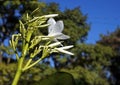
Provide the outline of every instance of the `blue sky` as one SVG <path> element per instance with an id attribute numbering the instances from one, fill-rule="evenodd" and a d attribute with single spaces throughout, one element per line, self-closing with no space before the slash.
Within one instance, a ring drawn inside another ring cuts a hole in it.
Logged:
<path id="1" fill-rule="evenodd" d="M 88 15 L 88 19 L 87 22 L 91 24 L 91 30 L 89 31 L 88 38 L 86 42 L 88 43 L 92 43 L 93 44 L 98 40 L 100 39 L 100 36 L 98 35 L 102 34 L 106 34 L 108 32 L 113 32 L 116 28 L 116 27 L 120 25 L 120 0 L 41 0 L 47 3 L 51 2 L 55 2 L 59 4 L 60 5 L 60 9 L 63 10 L 66 8 L 68 8 L 72 9 L 79 6 L 83 14 L 87 14 Z"/>

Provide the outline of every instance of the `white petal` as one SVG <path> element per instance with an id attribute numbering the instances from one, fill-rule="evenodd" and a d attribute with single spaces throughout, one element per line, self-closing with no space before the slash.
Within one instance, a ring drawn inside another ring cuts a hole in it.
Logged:
<path id="1" fill-rule="evenodd" d="M 48 29 L 48 33 L 51 33 L 52 29 L 53 29 L 55 24 L 56 24 L 56 21 L 52 18 L 51 18 L 46 22 L 49 24 Z"/>
<path id="2" fill-rule="evenodd" d="M 56 48 L 56 50 L 58 50 L 60 52 L 71 55 L 75 55 L 74 54 L 68 51 L 62 49 Z"/>
<path id="3" fill-rule="evenodd" d="M 49 47 L 53 47 L 56 46 L 61 45 L 61 42 L 55 42 L 57 43 L 50 44 Z"/>
<path id="4" fill-rule="evenodd" d="M 51 24 L 48 28 L 50 29 L 48 29 L 49 33 L 49 34 L 60 33 L 63 31 L 64 27 L 63 21 L 58 21 L 58 23 L 57 21 L 55 25 Z M 51 23 L 51 22 L 50 21 L 50 23 Z"/>
<path id="5" fill-rule="evenodd" d="M 62 35 L 62 33 L 52 33 L 54 34 L 51 33 L 47 35 L 50 36 L 51 36 L 56 38 Z"/>
<path id="6" fill-rule="evenodd" d="M 57 37 L 57 39 L 66 40 L 64 39 L 69 39 L 70 37 L 69 36 L 62 33 L 61 35 Z"/>
<path id="7" fill-rule="evenodd" d="M 68 46 L 61 47 L 58 49 L 69 49 L 73 47 L 73 45 Z"/>
<path id="8" fill-rule="evenodd" d="M 53 17 L 55 17 L 59 15 L 57 14 L 52 14 L 48 15 L 44 15 L 44 17 L 48 18 Z"/>

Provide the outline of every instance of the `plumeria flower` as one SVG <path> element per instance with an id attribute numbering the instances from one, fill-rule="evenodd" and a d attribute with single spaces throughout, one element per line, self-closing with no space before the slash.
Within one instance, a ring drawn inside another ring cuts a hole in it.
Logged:
<path id="1" fill-rule="evenodd" d="M 74 46 L 72 45 L 68 46 L 66 46 L 58 48 L 56 48 L 54 49 L 58 52 L 66 53 L 64 54 L 74 55 L 74 54 L 68 51 L 65 50 L 72 48 Z"/>
<path id="2" fill-rule="evenodd" d="M 49 32 L 48 36 L 51 37 L 53 37 L 56 42 L 58 38 L 59 39 L 64 40 L 69 38 L 70 38 L 70 37 L 62 33 L 62 32 L 64 28 L 63 20 L 62 22 L 61 20 L 56 22 L 53 18 L 51 18 L 46 22 L 49 24 L 48 29 L 48 34 Z"/>

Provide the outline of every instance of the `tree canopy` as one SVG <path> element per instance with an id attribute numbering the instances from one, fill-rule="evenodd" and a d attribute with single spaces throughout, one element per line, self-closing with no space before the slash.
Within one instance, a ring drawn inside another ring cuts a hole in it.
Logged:
<path id="1" fill-rule="evenodd" d="M 101 41 L 100 39 L 98 42 L 99 43 L 105 46 L 110 46 L 114 51 L 115 55 L 112 59 L 111 57 L 111 64 L 109 68 L 112 76 L 111 75 L 110 79 L 112 82 L 110 83 L 117 85 L 119 85 L 120 83 L 120 75 L 119 77 L 120 73 L 120 27 L 117 27 L 117 30 L 113 31 L 115 32 L 110 33 L 107 35 L 102 35 Z"/>

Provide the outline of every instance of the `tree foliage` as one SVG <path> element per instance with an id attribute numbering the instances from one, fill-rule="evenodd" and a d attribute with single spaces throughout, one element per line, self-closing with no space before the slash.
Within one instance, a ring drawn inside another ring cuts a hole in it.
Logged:
<path id="1" fill-rule="evenodd" d="M 113 85 L 116 84 L 114 85 L 119 85 L 120 83 L 120 75 L 119 77 L 120 73 L 120 27 L 118 27 L 117 30 L 113 31 L 115 32 L 110 33 L 107 35 L 103 35 L 101 39 L 102 40 L 100 40 L 97 42 L 105 46 L 109 46 L 113 48 L 111 49 L 114 49 L 115 55 L 115 57 L 111 58 L 111 63 L 112 63 L 109 68 L 111 73 L 111 76 L 110 81 L 113 81 L 111 82 Z"/>

